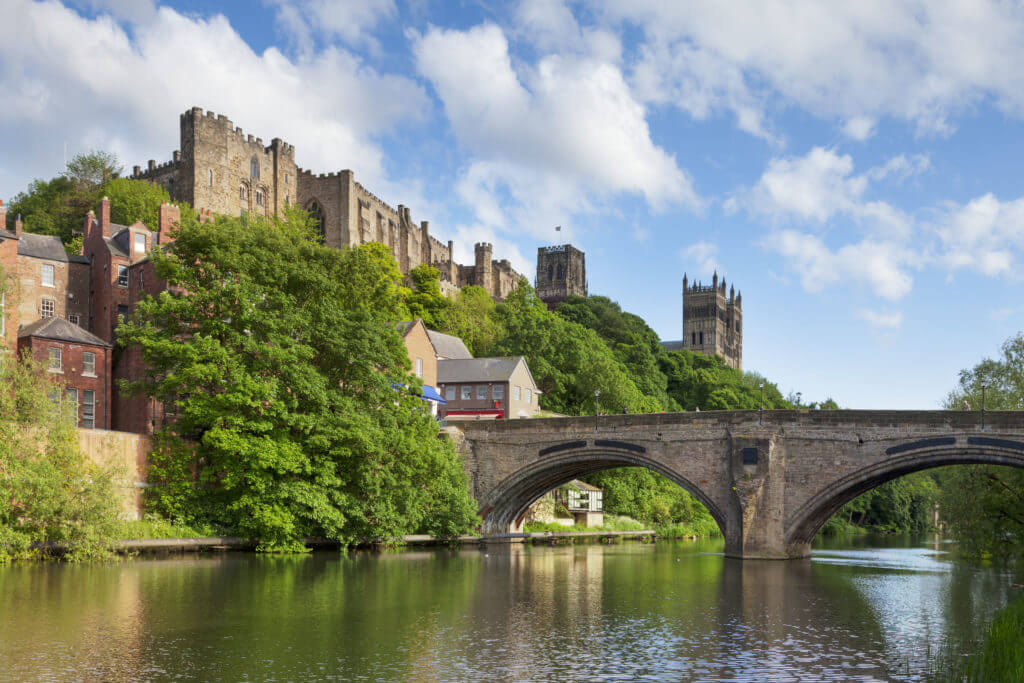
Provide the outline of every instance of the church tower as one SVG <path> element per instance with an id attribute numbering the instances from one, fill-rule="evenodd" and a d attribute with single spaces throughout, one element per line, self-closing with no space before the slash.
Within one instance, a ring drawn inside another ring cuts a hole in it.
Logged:
<path id="1" fill-rule="evenodd" d="M 698 282 L 689 283 L 685 273 L 683 279 L 682 305 L 683 311 L 683 329 L 682 348 L 698 353 L 722 356 L 730 367 L 742 370 L 742 295 L 730 287 L 727 294 L 725 278 L 720 281 L 715 271 L 710 287 Z"/>
<path id="2" fill-rule="evenodd" d="M 535 285 L 537 296 L 551 308 L 571 296 L 587 297 L 588 293 L 585 265 L 585 253 L 568 244 L 563 245 L 538 248 L 537 267 Z"/>

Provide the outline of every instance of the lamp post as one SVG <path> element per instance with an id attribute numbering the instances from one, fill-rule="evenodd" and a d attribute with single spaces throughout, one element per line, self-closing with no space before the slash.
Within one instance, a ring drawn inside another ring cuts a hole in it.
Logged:
<path id="1" fill-rule="evenodd" d="M 763 424 L 763 397 L 764 381 L 759 381 L 760 395 L 759 421 L 759 424 Z"/>
<path id="2" fill-rule="evenodd" d="M 600 390 L 594 390 L 595 402 L 595 417 L 599 415 L 599 400 Z"/>
<path id="3" fill-rule="evenodd" d="M 981 416 L 981 429 L 984 430 L 985 410 L 985 397 L 987 385 L 987 382 L 983 381 L 981 384 L 982 393 Z"/>

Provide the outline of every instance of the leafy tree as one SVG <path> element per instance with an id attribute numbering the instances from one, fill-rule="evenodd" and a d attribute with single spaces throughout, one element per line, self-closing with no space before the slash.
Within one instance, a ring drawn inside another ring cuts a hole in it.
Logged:
<path id="1" fill-rule="evenodd" d="M 302 212 L 292 211 L 283 219 L 221 217 L 215 223 L 183 225 L 172 250 L 152 253 L 155 268 L 171 289 L 139 304 L 133 319 L 118 328 L 120 343 L 139 346 L 152 374 L 136 387 L 176 408 L 177 420 L 161 435 L 150 478 L 158 485 L 150 502 L 155 511 L 172 520 L 214 526 L 260 540 L 264 549 L 298 550 L 303 536 L 323 536 L 347 543 L 366 538 L 392 539 L 421 530 L 446 536 L 468 530 L 476 520 L 464 470 L 450 442 L 439 437 L 437 424 L 422 408 L 421 399 L 395 387 L 415 383 L 402 340 L 394 325 L 405 312 L 399 272 L 386 246 L 374 244 L 339 251 L 319 245 Z"/>
<path id="2" fill-rule="evenodd" d="M 541 404 L 546 409 L 565 414 L 576 415 L 595 411 L 595 390 L 600 390 L 600 407 L 605 411 L 654 412 L 660 409 L 656 401 L 643 395 L 630 378 L 628 371 L 614 356 L 597 333 L 551 312 L 536 296 L 534 290 L 524 278 L 502 303 L 496 305 L 494 314 L 504 332 L 491 348 L 493 355 L 524 355 L 541 392 Z"/>
<path id="3" fill-rule="evenodd" d="M 489 293 L 479 286 L 467 286 L 462 288 L 455 300 L 454 304 L 442 311 L 437 322 L 438 330 L 460 337 L 465 342 L 471 353 L 478 358 L 488 354 L 496 340 L 504 336 L 504 331 L 499 320 L 494 314 L 495 304 Z"/>
<path id="4" fill-rule="evenodd" d="M 666 353 L 660 360 L 660 367 L 667 377 L 667 390 L 670 397 L 686 410 L 707 410 L 758 409 L 761 404 L 761 390 L 759 383 L 764 382 L 763 396 L 765 409 L 790 408 L 791 404 L 783 398 L 776 385 L 767 381 L 760 375 L 750 372 L 742 372 L 728 366 L 720 356 L 708 356 L 682 350 Z"/>
<path id="5" fill-rule="evenodd" d="M 114 483 L 120 473 L 113 466 L 88 460 L 80 450 L 76 422 L 76 404 L 64 401 L 55 406 L 50 397 L 64 396 L 64 386 L 39 364 L 26 357 L 20 361 L 9 355 L 0 354 L 0 509 L 0 562 L 33 555 L 32 544 L 47 541 L 59 542 L 68 549 L 67 559 L 107 556 L 118 531 L 119 500 Z"/>
<path id="6" fill-rule="evenodd" d="M 409 278 L 413 286 L 412 290 L 405 296 L 405 303 L 409 310 L 411 318 L 421 317 L 428 328 L 437 329 L 446 311 L 452 306 L 452 302 L 440 292 L 440 272 L 435 268 L 426 264 L 421 264 L 410 271 Z"/>
<path id="7" fill-rule="evenodd" d="M 75 232 L 80 232 L 85 214 L 97 206 L 103 194 L 103 186 L 118 175 L 121 170 L 115 156 L 101 151 L 95 151 L 88 154 L 79 154 L 67 163 L 64 173 L 50 180 L 36 179 L 29 186 L 27 190 L 15 196 L 8 207 L 8 213 L 12 216 L 21 215 L 27 230 L 33 233 L 60 236 L 65 245 L 71 244 Z"/>
<path id="8" fill-rule="evenodd" d="M 156 230 L 158 226 L 159 207 L 162 203 L 171 201 L 168 192 L 161 186 L 147 181 L 124 178 L 115 178 L 103 185 L 103 194 L 109 198 L 111 205 L 111 220 L 122 225 L 132 225 L 139 220 L 152 230 Z"/>

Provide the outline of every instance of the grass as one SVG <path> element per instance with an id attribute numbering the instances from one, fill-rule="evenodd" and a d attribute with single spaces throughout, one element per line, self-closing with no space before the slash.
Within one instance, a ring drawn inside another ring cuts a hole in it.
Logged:
<path id="1" fill-rule="evenodd" d="M 999 612 L 989 627 L 985 638 L 976 652 L 967 656 L 956 659 L 949 656 L 944 657 L 938 671 L 932 676 L 935 681 L 960 681 L 994 683 L 1024 681 L 1024 594 Z"/>
<path id="2" fill-rule="evenodd" d="M 209 537 L 218 535 L 212 529 L 202 528 L 195 528 L 190 526 L 174 524 L 159 517 L 151 517 L 141 520 L 122 521 L 118 536 L 122 540 L 160 539 L 175 538 L 194 538 Z"/>
<path id="3" fill-rule="evenodd" d="M 721 536 L 721 532 L 714 520 L 710 518 L 705 518 L 686 523 L 680 523 L 665 525 L 659 525 L 655 527 L 659 538 L 667 539 L 680 538 L 690 538 L 694 537 L 703 538 L 711 538 Z"/>
<path id="4" fill-rule="evenodd" d="M 524 529 L 527 533 L 546 532 L 555 532 L 568 533 L 600 531 L 638 531 L 652 528 L 636 520 L 626 516 L 606 515 L 605 514 L 603 525 L 589 527 L 577 525 L 567 526 L 556 523 L 533 522 L 525 524 Z"/>

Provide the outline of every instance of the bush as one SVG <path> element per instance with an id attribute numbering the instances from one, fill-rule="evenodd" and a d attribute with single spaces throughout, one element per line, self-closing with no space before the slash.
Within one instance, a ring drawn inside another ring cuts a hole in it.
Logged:
<path id="1" fill-rule="evenodd" d="M 966 657 L 955 661 L 948 657 L 944 658 L 942 666 L 943 670 L 936 673 L 935 679 L 940 681 L 1015 682 L 1024 680 L 1024 615 L 1024 596 L 1020 596 L 996 616 L 989 628 L 985 639 L 977 651 Z"/>

